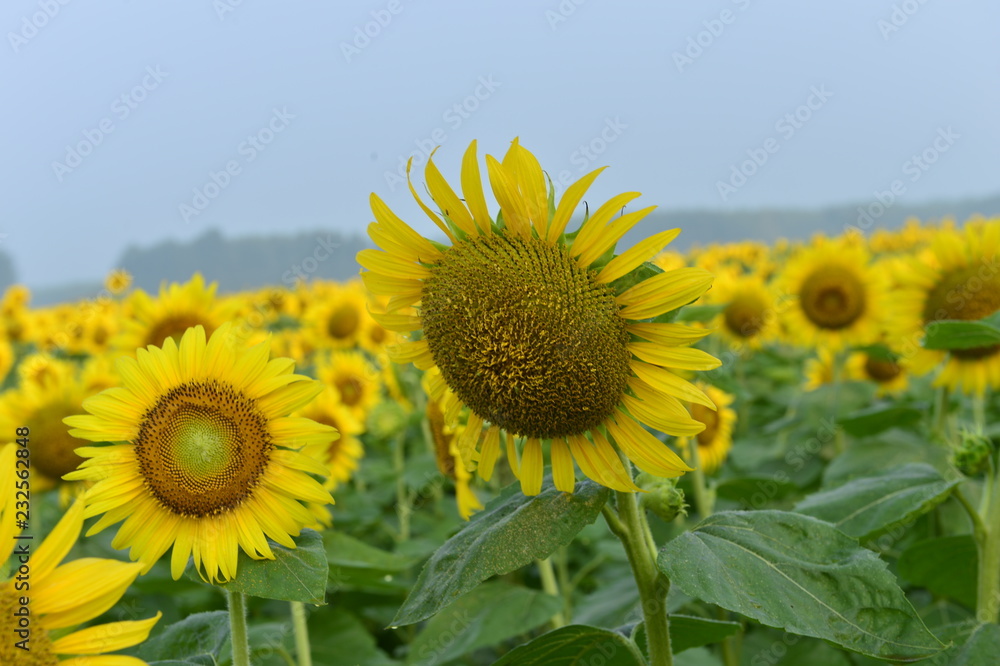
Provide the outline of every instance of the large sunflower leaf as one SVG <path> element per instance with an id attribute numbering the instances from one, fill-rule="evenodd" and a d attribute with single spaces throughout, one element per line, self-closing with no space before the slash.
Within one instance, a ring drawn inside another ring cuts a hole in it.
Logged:
<path id="1" fill-rule="evenodd" d="M 498 644 L 512 637 L 525 634 L 543 624 L 561 610 L 563 605 L 560 598 L 538 591 L 500 581 L 490 581 L 478 587 L 432 618 L 410 644 L 407 663 L 416 666 L 431 666 L 450 662 L 483 647 Z"/>
<path id="2" fill-rule="evenodd" d="M 977 590 L 978 551 L 972 535 L 966 534 L 928 539 L 915 543 L 907 548 L 900 556 L 897 564 L 899 576 L 913 584 L 925 587 L 934 594 L 955 600 L 972 609 L 976 608 Z"/>
<path id="3" fill-rule="evenodd" d="M 585 664 L 603 664 L 607 666 L 645 666 L 645 662 L 636 646 L 620 634 L 600 628 L 582 625 L 569 625 L 545 634 L 512 650 L 495 662 L 493 666 L 575 666 Z"/>
<path id="4" fill-rule="evenodd" d="M 950 320 L 944 320 L 932 322 L 927 325 L 923 346 L 928 349 L 944 350 L 977 348 L 1000 344 L 1000 312 L 978 321 Z"/>
<path id="5" fill-rule="evenodd" d="M 160 664 L 199 664 L 205 666 L 216 664 L 224 648 L 230 640 L 230 630 L 229 617 L 227 611 L 213 611 L 193 614 L 180 621 L 170 625 L 157 635 L 143 642 L 138 649 L 138 657 L 148 662 Z"/>
<path id="6" fill-rule="evenodd" d="M 696 528 L 674 539 L 659 553 L 658 566 L 684 593 L 792 633 L 820 638 L 868 656 L 899 661 L 913 661 L 935 654 L 945 647 L 924 625 L 882 560 L 830 524 L 808 516 L 781 511 L 723 512 L 705 519 Z"/>
<path id="7" fill-rule="evenodd" d="M 590 481 L 579 482 L 573 494 L 560 492 L 552 486 L 551 476 L 547 476 L 541 493 L 534 497 L 525 497 L 516 483 L 506 488 L 455 535 L 433 554 L 421 572 L 412 591 L 392 622 L 395 626 L 413 624 L 432 616 L 490 577 L 507 573 L 548 555 L 560 546 L 567 544 L 584 526 L 593 522 L 608 499 L 610 490 Z"/>
<path id="8" fill-rule="evenodd" d="M 304 529 L 296 540 L 296 549 L 289 549 L 269 541 L 275 560 L 254 560 L 241 551 L 239 555 L 237 574 L 233 580 L 218 587 L 257 597 L 289 601 L 299 601 L 316 605 L 324 604 L 329 570 L 326 554 L 320 534 L 312 530 Z"/>
<path id="9" fill-rule="evenodd" d="M 848 535 L 863 540 L 874 537 L 895 525 L 908 525 L 916 518 L 944 501 L 958 483 L 960 479 L 947 479 L 932 466 L 921 463 L 909 463 L 869 476 L 856 478 L 840 486 L 812 494 L 797 504 L 794 510 L 829 522 Z"/>

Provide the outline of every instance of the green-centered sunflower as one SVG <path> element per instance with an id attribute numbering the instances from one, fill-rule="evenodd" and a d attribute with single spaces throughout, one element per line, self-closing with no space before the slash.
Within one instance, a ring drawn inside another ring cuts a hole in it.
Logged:
<path id="1" fill-rule="evenodd" d="M 556 488 L 571 493 L 575 480 L 574 459 L 585 475 L 606 486 L 627 492 L 637 489 L 619 458 L 618 450 L 649 474 L 673 478 L 691 469 L 640 422 L 672 435 L 694 435 L 705 426 L 692 419 L 680 400 L 713 406 L 705 394 L 671 370 L 707 370 L 718 366 L 718 360 L 689 346 L 707 333 L 654 319 L 698 298 L 712 285 L 709 272 L 691 267 L 662 273 L 646 263 L 680 232 L 676 229 L 659 233 L 614 257 L 615 243 L 654 207 L 614 217 L 638 192 L 617 195 L 588 216 L 575 234 L 564 232 L 586 190 L 603 169 L 595 170 L 567 188 L 558 205 L 536 158 L 515 140 L 502 162 L 486 156 L 489 180 L 501 210 L 494 221 L 487 210 L 474 141 L 465 154 L 461 172 L 463 198 L 459 198 L 430 159 L 425 170 L 427 186 L 440 215 L 424 204 L 411 184 L 411 194 L 450 242 L 444 246 L 420 236 L 373 194 L 370 199 L 376 221 L 368 231 L 382 250 L 362 250 L 358 256 L 366 285 L 378 295 L 391 295 L 384 314 L 373 315 L 386 329 L 399 332 L 421 331 L 421 338 L 391 348 L 393 360 L 441 370 L 439 378 L 431 380 L 431 399 L 440 402 L 447 422 L 453 424 L 461 407 L 469 407 L 468 424 L 457 445 L 466 464 L 478 463 L 479 476 L 490 478 L 505 434 L 508 461 L 527 495 L 539 494 L 542 485 L 544 448 L 548 447 Z M 519 453 L 515 439 L 525 440 Z"/>
<path id="2" fill-rule="evenodd" d="M 994 389 L 1000 388 L 1000 344 L 948 351 L 923 349 L 920 344 L 926 324 L 944 320 L 978 320 L 1000 312 L 1000 219 L 968 223 L 963 231 L 944 229 L 935 235 L 927 251 L 910 260 L 906 269 L 896 272 L 901 287 L 894 295 L 894 311 L 890 327 L 890 344 L 910 361 L 914 374 L 925 374 L 944 363 L 935 385 L 982 396 L 988 387 Z"/>
<path id="3" fill-rule="evenodd" d="M 140 573 L 141 565 L 102 558 L 84 558 L 62 562 L 78 539 L 84 520 L 84 504 L 77 500 L 41 543 L 15 539 L 15 465 L 17 445 L 10 445 L 0 451 L 0 569 L 9 570 L 12 578 L 25 563 L 21 547 L 30 546 L 30 556 L 19 580 L 11 579 L 0 582 L 0 631 L 4 638 L 0 643 L 0 664 L 35 666 L 59 664 L 65 666 L 144 666 L 146 662 L 129 656 L 105 654 L 136 645 L 145 640 L 162 613 L 144 620 L 122 621 L 96 625 L 73 631 L 75 627 L 91 620 L 113 607 Z M 23 606 L 30 614 L 27 627 L 23 624 L 24 616 L 18 614 Z M 25 607 L 22 601 L 27 594 L 31 604 Z"/>
<path id="4" fill-rule="evenodd" d="M 779 280 L 778 291 L 788 297 L 787 306 L 783 306 L 785 333 L 790 342 L 806 346 L 823 346 L 836 350 L 849 345 L 862 345 L 876 342 L 881 336 L 886 304 L 887 283 L 884 274 L 871 266 L 868 249 L 858 244 L 842 241 L 819 239 L 810 247 L 793 256 Z"/>
<path id="5" fill-rule="evenodd" d="M 329 443 L 338 435 L 333 427 L 286 415 L 307 405 L 323 388 L 318 382 L 294 373 L 292 359 L 269 359 L 269 341 L 243 350 L 229 323 L 222 325 L 207 342 L 202 326 L 186 331 L 178 345 L 169 337 L 160 348 L 152 345 L 118 361 L 117 368 L 124 384 L 84 401 L 83 408 L 91 414 L 65 418 L 73 436 L 97 442 L 125 442 L 119 444 L 78 448 L 75 452 L 87 460 L 65 478 L 95 481 L 86 495 L 88 517 L 103 514 L 88 535 L 124 520 L 112 544 L 116 548 L 131 547 L 130 558 L 141 561 L 144 573 L 171 547 L 171 575 L 179 579 L 191 555 L 198 570 L 211 582 L 235 577 L 240 547 L 253 559 L 273 559 L 267 537 L 288 548 L 296 547 L 292 537 L 315 520 L 303 502 L 332 503 L 330 493 L 309 474 L 327 475 L 326 466 L 297 450 L 307 445 Z"/>

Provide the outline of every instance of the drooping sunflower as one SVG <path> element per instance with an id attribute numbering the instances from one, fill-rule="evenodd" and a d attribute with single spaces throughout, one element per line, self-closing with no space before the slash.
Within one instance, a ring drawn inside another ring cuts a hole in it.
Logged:
<path id="1" fill-rule="evenodd" d="M 693 441 L 698 446 L 698 458 L 706 474 L 711 474 L 718 470 L 725 461 L 732 447 L 732 431 L 737 419 L 736 413 L 730 406 L 734 400 L 733 396 L 711 385 L 701 385 L 707 395 L 717 405 L 717 410 L 711 410 L 702 405 L 695 403 L 690 406 L 692 416 L 705 425 L 705 429 L 692 438 L 688 437 L 679 438 L 679 444 L 686 452 Z"/>
<path id="2" fill-rule="evenodd" d="M 411 194 L 450 242 L 444 246 L 420 236 L 373 194 L 370 202 L 377 221 L 369 226 L 369 234 L 384 251 L 362 250 L 358 256 L 366 285 L 376 294 L 390 295 L 386 314 L 373 314 L 386 329 L 401 332 L 420 331 L 421 338 L 390 348 L 396 362 L 413 362 L 419 369 L 439 368 L 440 378 L 431 380 L 431 399 L 440 402 L 447 423 L 454 423 L 460 408 L 469 407 L 468 424 L 457 444 L 465 464 L 477 463 L 481 477 L 490 478 L 505 434 L 508 461 L 528 496 L 541 492 L 544 443 L 548 443 L 556 488 L 568 492 L 574 491 L 574 459 L 586 476 L 617 490 L 632 491 L 636 489 L 609 439 L 642 470 L 661 477 L 679 476 L 691 468 L 639 422 L 673 435 L 695 434 L 705 427 L 690 417 L 680 399 L 713 406 L 708 397 L 670 369 L 705 370 L 719 366 L 717 359 L 689 346 L 707 333 L 654 319 L 696 299 L 712 285 L 709 272 L 694 268 L 662 272 L 646 263 L 680 232 L 676 229 L 659 233 L 614 257 L 615 243 L 654 207 L 614 217 L 638 192 L 616 196 L 593 212 L 573 235 L 564 233 L 573 213 L 601 169 L 591 172 L 569 187 L 557 205 L 536 158 L 515 140 L 501 163 L 490 155 L 486 158 L 489 180 L 501 210 L 494 221 L 487 210 L 474 141 L 464 155 L 461 177 L 463 198 L 459 198 L 430 159 L 425 170 L 428 190 L 441 215 L 425 205 L 411 184 Z M 519 453 L 516 439 L 525 439 Z"/>
<path id="3" fill-rule="evenodd" d="M 988 388 L 1000 388 L 1000 345 L 990 345 L 976 348 L 947 351 L 924 349 L 920 344 L 926 324 L 944 320 L 979 320 L 1000 311 L 1000 218 L 968 224 L 962 232 L 945 228 L 935 235 L 926 252 L 909 261 L 908 270 L 896 274 L 901 284 L 893 299 L 894 311 L 890 327 L 890 344 L 908 358 L 915 374 L 925 374 L 944 363 L 934 384 L 981 396 Z"/>
<path id="4" fill-rule="evenodd" d="M 456 501 L 459 516 L 468 521 L 473 513 L 482 510 L 483 506 L 471 488 L 470 483 L 472 476 L 462 461 L 457 441 L 464 430 L 464 426 L 452 426 L 446 423 L 440 407 L 434 400 L 427 401 L 426 416 L 434 447 L 436 465 L 441 473 L 455 483 Z"/>
<path id="5" fill-rule="evenodd" d="M 83 403 L 88 414 L 65 418 L 71 434 L 90 441 L 123 443 L 79 448 L 75 452 L 87 460 L 65 478 L 95 481 L 86 494 L 88 517 L 103 514 L 88 535 L 124 520 L 112 544 L 115 548 L 131 547 L 130 557 L 141 562 L 145 573 L 172 545 L 171 574 L 179 579 L 191 555 L 199 572 L 210 581 L 231 580 L 236 573 L 239 548 L 255 559 L 274 558 L 266 537 L 294 549 L 293 537 L 314 520 L 303 502 L 331 503 L 331 495 L 309 474 L 326 475 L 326 467 L 298 450 L 307 445 L 328 443 L 337 436 L 333 427 L 286 415 L 307 405 L 322 389 L 322 384 L 294 373 L 291 359 L 269 359 L 268 341 L 247 349 L 239 348 L 227 322 L 207 340 L 201 325 L 184 333 L 179 345 L 169 337 L 161 348 L 151 345 L 117 361 L 123 387 L 109 389 Z"/>
<path id="6" fill-rule="evenodd" d="M 783 307 L 785 331 L 790 342 L 806 346 L 822 346 L 838 349 L 848 345 L 862 345 L 876 342 L 881 335 L 886 305 L 886 276 L 872 268 L 868 251 L 863 245 L 837 240 L 819 238 L 807 249 L 801 251 L 791 258 L 783 274 L 779 277 L 778 292 L 788 297 L 788 307 Z"/>
<path id="7" fill-rule="evenodd" d="M 62 562 L 78 539 L 84 520 L 84 506 L 81 500 L 71 506 L 41 544 L 33 545 L 33 541 L 15 539 L 14 492 L 16 444 L 0 450 L 0 569 L 6 570 L 12 555 L 18 557 L 18 545 L 29 545 L 30 617 L 27 651 L 16 645 L 25 636 L 17 634 L 21 599 L 26 593 L 23 584 L 11 579 L 0 583 L 0 630 L 5 638 L 0 644 L 0 664 L 60 664 L 66 666 L 144 666 L 146 662 L 132 657 L 105 654 L 136 645 L 144 641 L 161 616 L 160 612 L 148 619 L 107 623 L 72 631 L 75 627 L 100 615 L 114 606 L 142 570 L 139 564 L 99 558 L 85 558 Z M 17 573 L 17 564 L 11 567 L 11 576 Z"/>
<path id="8" fill-rule="evenodd" d="M 158 297 L 154 298 L 142 289 L 136 289 L 125 302 L 126 317 L 122 329 L 113 342 L 117 349 L 128 352 L 151 345 L 162 345 L 167 338 L 172 338 L 176 344 L 187 329 L 201 325 L 210 336 L 224 322 L 230 319 L 231 309 L 216 297 L 217 283 L 206 285 L 201 273 L 195 273 L 189 282 L 182 284 L 173 283 L 161 286 Z"/>
<path id="9" fill-rule="evenodd" d="M 739 274 L 730 269 L 716 273 L 716 281 L 704 299 L 707 304 L 719 304 L 725 306 L 713 323 L 714 328 L 733 346 L 759 349 L 762 343 L 773 337 L 777 331 L 778 313 L 772 293 L 761 278 L 755 275 Z"/>

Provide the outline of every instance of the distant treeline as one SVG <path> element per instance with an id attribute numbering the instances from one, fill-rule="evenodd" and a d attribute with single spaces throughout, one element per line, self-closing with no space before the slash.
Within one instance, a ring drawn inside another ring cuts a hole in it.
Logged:
<path id="1" fill-rule="evenodd" d="M 373 246 L 369 240 L 354 236 L 345 236 L 336 232 L 319 231 L 289 235 L 252 236 L 227 239 L 214 229 L 186 243 L 170 241 L 144 248 L 128 247 L 118 265 L 133 274 L 134 285 L 154 292 L 163 281 L 187 281 L 194 272 L 200 271 L 207 282 L 218 282 L 220 292 L 230 292 L 270 285 L 294 285 L 299 278 L 317 278 L 341 280 L 356 276 L 360 268 L 354 259 L 358 251 Z"/>
<path id="2" fill-rule="evenodd" d="M 1000 216 L 1000 195 L 994 197 L 906 206 L 894 199 L 889 191 L 872 195 L 870 202 L 819 209 L 782 209 L 740 210 L 730 212 L 701 210 L 654 212 L 632 229 L 621 242 L 620 247 L 627 248 L 644 238 L 660 231 L 679 227 L 683 231 L 671 248 L 683 250 L 695 245 L 733 242 L 743 240 L 756 240 L 770 243 L 779 238 L 806 239 L 819 231 L 836 236 L 850 230 L 859 230 L 869 235 L 879 229 L 897 229 L 909 218 L 915 217 L 925 222 L 951 217 L 960 223 L 977 214 L 988 216 Z"/>

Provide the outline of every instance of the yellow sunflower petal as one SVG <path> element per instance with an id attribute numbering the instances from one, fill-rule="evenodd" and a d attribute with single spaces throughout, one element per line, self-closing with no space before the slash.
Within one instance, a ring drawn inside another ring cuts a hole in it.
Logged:
<path id="1" fill-rule="evenodd" d="M 133 646 L 146 640 L 152 628 L 162 616 L 162 612 L 158 612 L 155 616 L 145 620 L 112 622 L 83 629 L 62 637 L 54 641 L 50 647 L 55 654 L 84 655 L 96 655 L 106 652 L 110 652 Z"/>
<path id="2" fill-rule="evenodd" d="M 526 496 L 537 496 L 541 491 L 544 464 L 541 443 L 538 439 L 528 437 L 522 454 L 520 479 L 522 491 Z"/>

